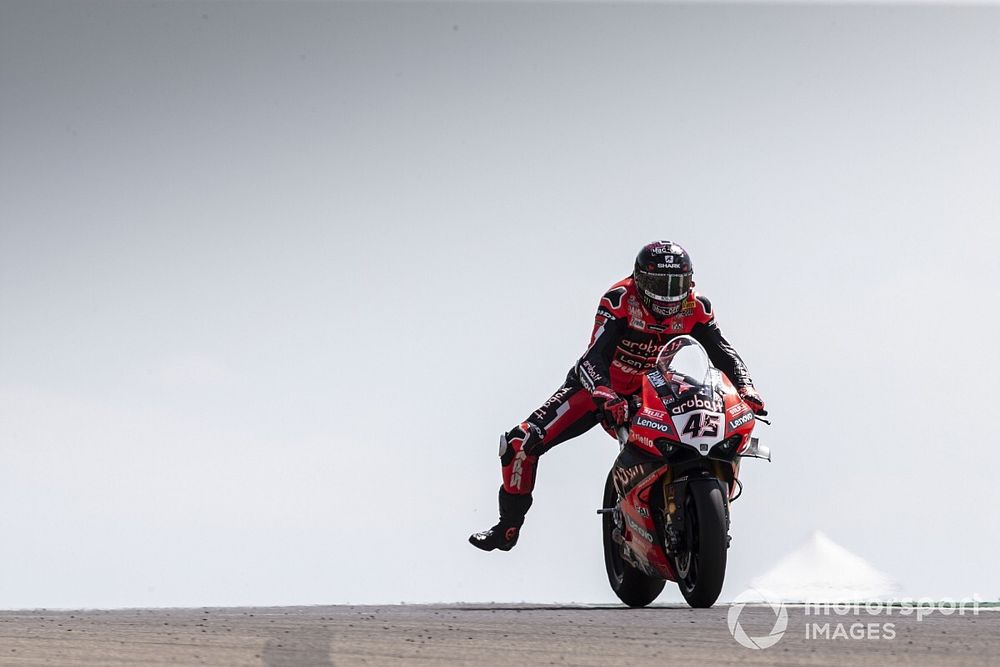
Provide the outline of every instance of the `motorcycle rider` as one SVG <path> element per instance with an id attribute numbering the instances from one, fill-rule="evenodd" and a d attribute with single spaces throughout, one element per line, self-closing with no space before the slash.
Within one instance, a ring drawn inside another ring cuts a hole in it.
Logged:
<path id="1" fill-rule="evenodd" d="M 516 543 L 526 514 L 531 505 L 537 458 L 558 444 L 579 435 L 601 422 L 610 432 L 629 423 L 629 398 L 640 390 L 642 373 L 653 368 L 661 346 L 680 334 L 692 335 L 705 349 L 712 363 L 731 379 L 743 400 L 759 415 L 767 412 L 742 359 L 720 332 L 709 300 L 694 291 L 693 268 L 689 255 L 679 244 L 660 240 L 645 245 L 637 255 L 632 275 L 612 285 L 599 302 L 589 348 L 570 370 L 563 385 L 524 421 L 500 437 L 500 454 L 503 483 L 499 490 L 499 522 L 488 530 L 470 535 L 469 542 L 480 549 L 509 551 Z"/>

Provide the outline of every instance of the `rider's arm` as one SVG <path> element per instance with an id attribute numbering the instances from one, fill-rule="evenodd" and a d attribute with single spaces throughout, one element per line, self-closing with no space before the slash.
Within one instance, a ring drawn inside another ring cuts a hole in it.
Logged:
<path id="1" fill-rule="evenodd" d="M 615 287 L 603 296 L 598 307 L 590 345 L 577 364 L 577 371 L 580 381 L 591 394 L 598 387 L 611 387 L 610 365 L 614 351 L 627 326 L 625 315 L 624 297 L 625 291 L 623 287 Z"/>
<path id="2" fill-rule="evenodd" d="M 723 371 L 737 387 L 753 387 L 753 381 L 745 364 L 732 345 L 726 340 L 716 322 L 711 304 L 705 296 L 697 295 L 697 301 L 699 302 L 701 319 L 692 329 L 691 334 L 705 349 L 713 365 Z"/>

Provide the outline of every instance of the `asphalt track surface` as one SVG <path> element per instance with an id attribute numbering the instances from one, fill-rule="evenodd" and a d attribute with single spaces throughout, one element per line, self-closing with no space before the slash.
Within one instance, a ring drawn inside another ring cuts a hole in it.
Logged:
<path id="1" fill-rule="evenodd" d="M 369 665 L 634 665 L 699 663 L 718 664 L 839 665 L 850 664 L 907 665 L 996 665 L 1000 659 L 1000 611 L 945 615 L 936 612 L 924 617 L 853 614 L 806 617 L 803 608 L 789 607 L 787 631 L 775 645 L 759 651 L 738 645 L 729 629 L 727 605 L 701 611 L 671 606 L 632 610 L 621 607 L 518 605 L 405 605 L 376 607 L 338 606 L 259 608 L 149 609 L 102 611 L 0 611 L 0 665 L 265 665 L 270 666 Z M 776 614 L 770 607 L 744 607 L 737 618 L 750 637 L 767 635 L 774 627 Z M 847 634 L 873 622 L 878 635 L 895 634 L 894 638 L 833 638 L 839 623 Z M 831 623 L 830 637 L 806 638 L 807 622 Z M 892 622 L 891 633 L 881 624 Z"/>

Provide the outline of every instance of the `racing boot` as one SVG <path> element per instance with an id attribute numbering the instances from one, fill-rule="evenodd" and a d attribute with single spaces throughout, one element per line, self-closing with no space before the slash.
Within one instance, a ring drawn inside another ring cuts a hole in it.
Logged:
<path id="1" fill-rule="evenodd" d="M 498 523 L 486 531 L 475 533 L 469 537 L 469 542 L 474 546 L 485 551 L 491 551 L 497 549 L 504 551 L 509 551 L 516 545 L 525 515 L 532 503 L 532 498 L 530 494 L 517 495 L 509 493 L 501 487 L 499 491 L 499 508 L 500 518 Z"/>

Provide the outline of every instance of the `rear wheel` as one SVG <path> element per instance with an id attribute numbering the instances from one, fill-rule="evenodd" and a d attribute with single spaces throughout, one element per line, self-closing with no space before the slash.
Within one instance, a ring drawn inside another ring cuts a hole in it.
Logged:
<path id="1" fill-rule="evenodd" d="M 622 546 L 616 543 L 612 536 L 616 525 L 613 513 L 604 513 L 602 516 L 605 563 L 610 585 L 621 601 L 631 607 L 642 607 L 652 603 L 663 590 L 665 583 L 664 579 L 649 576 L 629 564 L 622 556 Z M 603 508 L 617 507 L 618 497 L 614 484 L 613 470 L 608 476 L 604 493 Z"/>
<path id="2" fill-rule="evenodd" d="M 728 530 L 725 502 L 720 486 L 715 482 L 690 483 L 685 504 L 685 542 L 688 550 L 675 557 L 675 567 L 678 577 L 678 584 L 683 596 L 691 607 L 707 608 L 712 606 L 720 594 L 724 581 L 727 559 Z"/>

